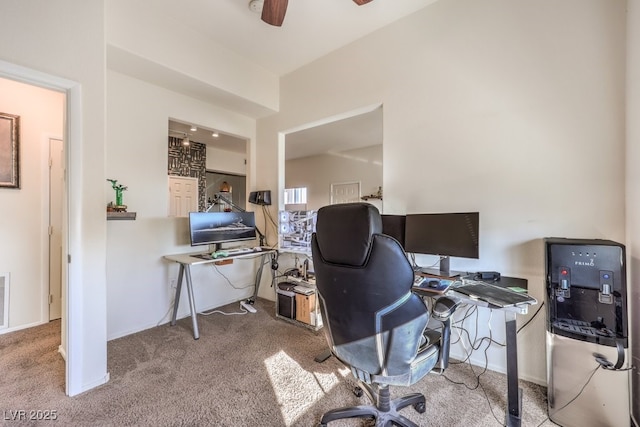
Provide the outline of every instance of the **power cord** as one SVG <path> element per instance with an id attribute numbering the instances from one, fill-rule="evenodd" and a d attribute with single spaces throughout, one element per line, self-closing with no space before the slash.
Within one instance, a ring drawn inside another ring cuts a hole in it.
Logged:
<path id="1" fill-rule="evenodd" d="M 232 315 L 244 315 L 248 313 L 248 311 L 244 309 L 243 308 L 241 312 L 225 312 L 218 310 L 212 310 L 204 312 L 197 313 L 205 316 L 208 316 L 213 314 Z"/>
<path id="2" fill-rule="evenodd" d="M 491 310 L 491 314 L 489 320 L 489 336 L 478 338 L 479 328 L 479 314 L 476 306 L 470 306 L 464 313 L 463 318 L 453 321 L 451 327 L 459 332 L 456 340 L 451 342 L 451 344 L 461 343 L 465 350 L 466 356 L 462 361 L 455 362 L 451 361 L 452 364 L 460 364 L 467 363 L 476 380 L 473 385 L 451 379 L 445 374 L 441 375 L 448 381 L 457 385 L 463 385 L 469 390 L 481 389 L 483 393 L 493 417 L 501 426 L 503 423 L 496 415 L 488 395 L 480 380 L 482 375 L 484 375 L 488 369 L 488 350 L 493 343 L 502 347 L 507 346 L 493 339 L 490 323 L 493 310 Z M 589 375 L 586 381 L 579 391 L 574 397 L 556 411 L 558 412 L 564 409 L 580 397 L 588 385 L 599 368 L 614 371 L 626 371 L 633 370 L 637 367 L 633 366 L 625 368 L 621 368 L 621 359 L 615 364 L 602 355 L 594 352 L 593 356 L 598 365 Z M 483 350 L 485 361 L 481 372 L 477 373 L 471 363 L 471 357 L 473 353 L 481 348 L 484 342 L 487 344 Z M 517 334 L 535 319 L 544 306 L 543 301 L 540 306 L 529 320 L 517 330 Z M 464 327 L 465 322 L 471 319 L 475 314 L 473 333 Z M 537 427 L 539 427 L 545 423 L 550 418 L 546 417 Z M 623 350 L 622 345 L 618 343 L 618 353 Z M 465 343 L 464 338 L 469 344 L 468 349 Z"/>
<path id="3" fill-rule="evenodd" d="M 589 375 L 586 381 L 577 394 L 565 404 L 563 406 L 556 410 L 556 413 L 566 408 L 567 407 L 580 397 L 588 385 L 599 368 L 607 370 L 616 371 L 627 371 L 635 369 L 635 366 L 631 366 L 627 368 L 621 368 L 617 367 L 604 356 L 600 354 L 594 353 L 594 358 L 598 365 L 595 368 Z M 539 427 L 546 422 L 550 418 L 546 417 L 537 427 Z"/>
<path id="4" fill-rule="evenodd" d="M 234 285 L 228 277 L 223 273 L 220 270 L 214 263 L 211 263 L 212 268 L 221 276 L 222 276 L 231 287 L 235 289 L 240 290 L 255 286 L 255 282 L 244 286 L 239 287 Z"/>
<path id="5" fill-rule="evenodd" d="M 268 247 L 269 245 L 267 241 L 268 229 L 267 219 L 267 215 L 269 214 L 268 210 L 265 205 L 262 205 L 262 211 L 264 219 L 264 236 L 263 240 L 264 246 Z"/>
<path id="6" fill-rule="evenodd" d="M 493 339 L 492 335 L 492 331 L 490 323 L 493 315 L 493 310 L 491 310 L 490 316 L 488 321 L 489 325 L 489 336 L 478 338 L 479 330 L 479 312 L 476 305 L 472 305 L 467 308 L 462 319 L 457 320 L 452 323 L 452 327 L 458 331 L 458 338 L 455 343 L 460 342 L 465 350 L 466 356 L 461 362 L 449 362 L 458 364 L 467 363 L 472 373 L 476 380 L 474 385 L 469 385 L 464 382 L 455 381 L 443 374 L 442 376 L 448 381 L 457 385 L 463 385 L 469 390 L 481 389 L 494 419 L 501 425 L 504 425 L 497 416 L 486 391 L 480 380 L 482 375 L 486 373 L 488 369 L 488 350 L 493 343 L 502 347 L 507 345 Z M 472 354 L 481 348 L 484 343 L 486 345 L 483 351 L 485 361 L 482 369 L 478 374 L 474 369 L 471 359 Z M 468 329 L 464 327 L 464 323 L 472 317 L 475 314 L 473 335 Z M 469 348 L 464 344 L 463 335 L 466 336 L 466 339 L 469 344 Z"/>
<path id="7" fill-rule="evenodd" d="M 582 387 L 578 393 L 570 400 L 564 405 L 557 410 L 556 413 L 564 409 L 576 400 L 584 391 L 587 386 L 588 385 L 595 374 L 601 366 L 602 365 L 598 364 L 588 377 L 587 380 Z"/>
<path id="8" fill-rule="evenodd" d="M 423 267 L 419 266 L 416 261 L 414 253 L 408 253 L 412 267 L 414 271 L 418 271 L 422 269 Z M 437 261 L 430 265 L 424 268 L 434 268 L 439 266 L 440 262 L 444 257 L 439 257 L 438 261 Z"/>
<path id="9" fill-rule="evenodd" d="M 475 385 L 471 386 L 465 383 L 466 382 L 455 381 L 448 377 L 444 373 L 442 376 L 448 381 L 452 383 L 457 385 L 461 385 L 465 386 L 469 390 L 475 390 L 479 388 L 481 389 L 486 400 L 492 415 L 498 424 L 503 425 L 503 424 L 497 416 L 486 391 L 480 380 L 481 376 L 487 372 L 488 368 L 488 357 L 487 352 L 491 344 L 491 339 L 485 348 L 483 352 L 485 357 L 485 363 L 483 368 L 480 373 L 476 373 L 473 366 L 470 361 L 470 357 L 473 351 L 467 353 L 467 357 L 464 359 L 468 361 L 469 368 L 476 379 Z M 483 342 L 489 337 L 484 337 L 479 341 Z"/>
<path id="10" fill-rule="evenodd" d="M 169 309 L 167 311 L 162 317 L 156 325 L 156 326 L 160 326 L 163 322 L 164 319 L 169 315 L 173 308 L 175 301 L 175 291 L 174 294 L 169 305 Z"/>
<path id="11" fill-rule="evenodd" d="M 267 217 L 268 218 L 275 228 L 276 230 L 278 229 L 278 225 L 274 220 L 271 214 L 271 212 L 267 209 L 265 205 L 263 205 L 262 208 L 265 215 L 265 221 Z"/>
<path id="12" fill-rule="evenodd" d="M 234 285 L 232 281 L 221 271 L 215 263 L 212 263 L 211 266 L 219 275 L 223 277 L 228 284 L 233 288 L 237 290 L 240 290 L 252 287 L 255 287 L 255 282 L 247 285 L 239 287 Z M 197 313 L 202 315 L 207 316 L 214 314 L 231 315 L 243 315 L 248 313 L 248 311 L 241 307 L 241 312 L 225 312 L 216 309 L 208 311 L 199 312 Z M 247 257 L 239 259 L 240 260 L 252 259 L 257 257 Z M 265 263 L 263 261 L 263 266 Z"/>
<path id="13" fill-rule="evenodd" d="M 518 333 L 533 321 L 544 306 L 544 301 L 542 301 L 540 305 L 536 311 L 533 315 L 533 316 L 528 319 L 521 327 L 517 329 L 516 333 Z"/>

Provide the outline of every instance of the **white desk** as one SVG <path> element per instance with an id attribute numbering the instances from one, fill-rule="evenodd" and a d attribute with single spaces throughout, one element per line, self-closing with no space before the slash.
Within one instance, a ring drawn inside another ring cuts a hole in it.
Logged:
<path id="1" fill-rule="evenodd" d="M 180 264 L 179 273 L 177 283 L 173 312 L 170 325 L 174 326 L 176 323 L 177 314 L 182 287 L 183 277 L 186 277 L 186 284 L 192 321 L 194 339 L 199 339 L 199 332 L 197 320 L 197 315 L 191 275 L 191 266 L 195 265 L 206 264 L 232 259 L 237 259 L 261 256 L 260 265 L 256 273 L 255 288 L 254 293 L 251 300 L 255 300 L 258 294 L 260 282 L 264 265 L 266 260 L 265 257 L 269 256 L 276 251 L 269 248 L 263 248 L 263 250 L 251 252 L 232 254 L 214 259 L 203 259 L 195 256 L 197 255 L 208 254 L 208 252 L 195 253 L 191 254 L 183 254 L 165 255 L 164 258 L 169 261 L 175 262 Z"/>
<path id="2" fill-rule="evenodd" d="M 517 336 L 516 316 L 519 314 L 527 314 L 530 303 L 524 303 L 509 307 L 502 308 L 494 306 L 483 300 L 469 297 L 461 293 L 455 292 L 455 288 L 451 288 L 444 294 L 439 295 L 426 290 L 414 291 L 420 295 L 427 297 L 436 298 L 443 295 L 447 295 L 459 298 L 462 303 L 498 310 L 503 312 L 505 316 L 505 326 L 507 377 L 507 409 L 505 419 L 505 425 L 508 427 L 520 427 L 522 415 L 522 390 L 518 385 Z"/>

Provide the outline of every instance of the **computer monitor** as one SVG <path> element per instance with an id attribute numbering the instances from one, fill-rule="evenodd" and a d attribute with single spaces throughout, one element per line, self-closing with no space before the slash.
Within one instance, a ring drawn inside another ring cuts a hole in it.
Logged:
<path id="1" fill-rule="evenodd" d="M 460 272 L 451 271 L 449 257 L 457 257 L 479 259 L 479 212 L 468 212 L 466 213 L 446 213 L 410 214 L 406 216 L 405 235 L 405 251 L 414 253 L 436 255 L 440 256 L 440 269 L 422 269 L 426 273 L 446 277 L 453 277 L 460 274 Z"/>
<path id="2" fill-rule="evenodd" d="M 214 245 L 213 251 L 220 250 L 220 243 L 249 240 L 254 240 L 256 237 L 256 229 L 254 212 L 189 212 L 189 226 L 191 246 L 204 245 Z"/>
<path id="3" fill-rule="evenodd" d="M 405 229 L 406 215 L 401 215 L 381 214 L 382 224 L 382 230 L 383 234 L 390 236 L 397 240 L 401 245 L 404 249 L 405 243 Z"/>

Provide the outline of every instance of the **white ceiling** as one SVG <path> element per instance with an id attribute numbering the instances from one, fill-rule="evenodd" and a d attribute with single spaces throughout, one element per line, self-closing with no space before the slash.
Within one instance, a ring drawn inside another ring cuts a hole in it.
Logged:
<path id="1" fill-rule="evenodd" d="M 286 74 L 324 55 L 435 2 L 437 0 L 376 0 L 359 7 L 351 0 L 290 0 L 282 27 L 275 27 L 262 22 L 259 14 L 249 10 L 249 0 L 192 0 L 186 1 L 164 0 L 153 0 L 153 6 L 145 9 L 145 16 L 140 19 L 158 19 L 164 22 L 186 23 L 190 29 L 224 46 L 277 75 Z"/>
<path id="2" fill-rule="evenodd" d="M 289 160 L 326 153 L 335 153 L 382 144 L 382 106 L 371 111 L 367 111 L 351 117 L 339 119 L 287 134 L 285 140 L 285 159 Z M 170 120 L 168 126 L 170 136 L 181 138 L 188 136 L 191 141 L 199 142 L 218 149 L 241 153 L 246 153 L 246 140 L 233 136 L 218 132 L 219 136 L 216 138 L 212 136 L 214 130 L 196 125 L 197 131 L 191 131 L 191 124 Z"/>
<path id="3" fill-rule="evenodd" d="M 218 137 L 213 137 L 214 129 L 205 128 L 195 123 L 196 131 L 191 130 L 192 124 L 183 123 L 179 121 L 169 120 L 168 128 L 169 132 L 169 136 L 180 138 L 188 136 L 190 140 L 208 145 L 218 149 L 240 153 L 246 153 L 246 140 L 244 139 L 218 132 Z"/>
<path id="4" fill-rule="evenodd" d="M 438 0 L 376 0 L 359 7 L 351 0 L 290 0 L 282 27 L 274 27 L 263 22 L 258 14 L 249 9 L 249 0 L 190 0 L 182 3 L 172 0 L 153 0 L 153 7 L 146 9 L 148 14 L 145 19 L 156 19 L 166 22 L 172 20 L 188 24 L 190 29 L 231 50 L 277 75 L 284 75 L 401 18 L 429 5 Z M 309 128 L 286 135 L 286 159 L 290 159 L 330 152 L 343 151 L 382 143 L 382 108 L 364 114 Z M 213 139 L 208 129 L 189 136 L 193 140 L 231 151 L 245 151 L 245 140 L 222 134 L 219 139 Z M 190 125 L 175 122 L 170 125 L 170 129 L 188 133 Z"/>

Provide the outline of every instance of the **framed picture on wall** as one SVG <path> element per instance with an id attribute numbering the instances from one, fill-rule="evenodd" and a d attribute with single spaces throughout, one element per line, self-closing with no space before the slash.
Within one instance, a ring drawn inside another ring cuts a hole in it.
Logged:
<path id="1" fill-rule="evenodd" d="M 19 116 L 5 113 L 0 113 L 0 187 L 9 188 L 19 188 Z"/>

